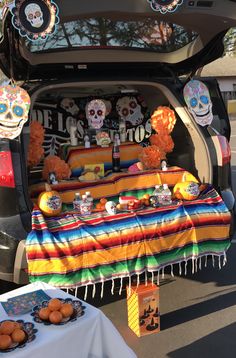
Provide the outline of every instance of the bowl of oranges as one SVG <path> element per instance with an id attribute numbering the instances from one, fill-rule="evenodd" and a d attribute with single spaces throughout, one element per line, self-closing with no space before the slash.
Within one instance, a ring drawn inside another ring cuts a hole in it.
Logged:
<path id="1" fill-rule="evenodd" d="M 34 324 L 31 322 L 26 322 L 22 320 L 16 320 L 18 321 L 10 320 L 5 320 L 0 322 L 0 352 L 10 352 L 18 348 L 22 348 L 28 343 L 34 340 L 36 336 L 37 329 L 34 328 Z"/>
<path id="2" fill-rule="evenodd" d="M 47 301 L 43 301 L 40 305 L 35 306 L 31 314 L 33 317 L 34 321 L 38 323 L 42 323 L 46 325 L 62 325 L 74 321 L 79 317 L 83 315 L 85 307 L 81 303 L 79 300 L 73 300 L 70 298 L 63 299 L 61 298 L 53 298 Z"/>

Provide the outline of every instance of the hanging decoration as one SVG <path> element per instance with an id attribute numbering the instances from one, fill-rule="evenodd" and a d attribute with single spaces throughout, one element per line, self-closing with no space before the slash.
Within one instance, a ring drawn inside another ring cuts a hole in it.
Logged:
<path id="1" fill-rule="evenodd" d="M 152 10 L 162 12 L 160 13 L 165 14 L 169 12 L 175 12 L 179 6 L 183 4 L 183 0 L 148 0 L 152 9 Z"/>
<path id="2" fill-rule="evenodd" d="M 19 136 L 21 132 L 24 125 L 28 119 L 28 114 L 30 106 L 30 96 L 25 90 L 18 86 L 10 84 L 12 85 L 0 86 L 0 138 L 14 139 Z"/>
<path id="3" fill-rule="evenodd" d="M 175 112 L 171 109 L 169 107 L 163 106 L 159 106 L 154 112 L 151 117 L 151 126 L 155 131 L 159 133 L 166 132 L 166 131 L 170 134 L 175 126 L 176 120 Z"/>
<path id="4" fill-rule="evenodd" d="M 95 129 L 100 129 L 103 125 L 104 120 L 106 115 L 106 106 L 103 100 L 97 99 L 90 101 L 86 106 L 86 117 L 88 121 L 89 127 Z"/>
<path id="5" fill-rule="evenodd" d="M 46 39 L 48 35 L 54 33 L 56 29 L 56 26 L 59 22 L 58 12 L 59 12 L 57 5 L 53 1 L 49 0 L 15 0 L 13 7 L 11 9 L 12 15 L 13 13 L 12 22 L 13 26 L 17 29 L 22 37 L 27 37 L 31 41 L 35 41 L 39 39 Z"/>
<path id="6" fill-rule="evenodd" d="M 207 87 L 203 82 L 196 80 L 190 80 L 185 86 L 183 92 L 185 101 L 191 114 L 192 114 L 195 120 L 199 125 L 203 126 L 210 125 L 213 119 L 212 106 L 212 102 L 210 96 L 209 91 Z"/>

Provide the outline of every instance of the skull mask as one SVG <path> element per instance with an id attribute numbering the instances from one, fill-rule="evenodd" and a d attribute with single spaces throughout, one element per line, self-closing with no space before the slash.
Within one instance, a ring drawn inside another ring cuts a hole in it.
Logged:
<path id="1" fill-rule="evenodd" d="M 116 108 L 116 109 L 120 117 L 121 118 L 126 120 L 124 121 L 128 121 L 133 125 L 139 125 L 143 120 L 143 115 L 141 111 L 141 107 L 138 103 L 135 97 L 131 96 L 126 96 L 121 98 L 117 101 Z"/>
<path id="2" fill-rule="evenodd" d="M 22 129 L 24 125 L 28 119 L 28 114 L 30 106 L 30 98 L 27 92 L 23 89 L 17 86 L 8 85 L 0 87 L 0 138 L 4 138 L 13 139 L 20 135 Z"/>
<path id="3" fill-rule="evenodd" d="M 202 126 L 210 125 L 213 119 L 212 107 L 212 103 L 210 97 L 209 90 L 203 82 L 196 80 L 192 80 L 186 84 L 184 88 L 184 98 L 189 110 L 192 114 L 197 123 Z"/>
<path id="4" fill-rule="evenodd" d="M 105 208 L 108 213 L 108 214 L 112 215 L 116 214 L 117 210 L 116 207 L 116 203 L 112 201 L 108 201 L 107 203 L 106 201 Z"/>
<path id="5" fill-rule="evenodd" d="M 97 100 L 97 99 L 89 102 L 86 107 L 86 116 L 88 120 L 89 124 L 89 126 L 95 129 L 99 129 L 103 126 L 103 122 L 105 118 L 106 112 L 106 107 L 105 103 L 101 100 Z"/>
<path id="6" fill-rule="evenodd" d="M 43 14 L 41 9 L 39 5 L 35 3 L 31 3 L 25 7 L 25 14 L 27 19 L 30 23 L 32 27 L 36 28 L 40 28 L 43 24 Z"/>

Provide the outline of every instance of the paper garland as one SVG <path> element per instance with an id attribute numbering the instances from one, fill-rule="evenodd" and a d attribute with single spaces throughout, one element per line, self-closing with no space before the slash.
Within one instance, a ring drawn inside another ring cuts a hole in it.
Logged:
<path id="1" fill-rule="evenodd" d="M 172 12 L 176 11 L 179 6 L 183 4 L 183 0 L 148 0 L 149 4 L 150 3 L 152 10 L 162 12 L 160 13 L 165 14 L 168 12 Z"/>
<path id="2" fill-rule="evenodd" d="M 22 37 L 27 37 L 31 41 L 35 41 L 39 39 L 46 39 L 48 35 L 54 33 L 56 29 L 56 25 L 59 21 L 58 13 L 59 11 L 57 5 L 53 1 L 49 0 L 15 0 L 13 7 L 10 9 L 13 15 L 12 20 L 12 24 L 19 32 Z"/>

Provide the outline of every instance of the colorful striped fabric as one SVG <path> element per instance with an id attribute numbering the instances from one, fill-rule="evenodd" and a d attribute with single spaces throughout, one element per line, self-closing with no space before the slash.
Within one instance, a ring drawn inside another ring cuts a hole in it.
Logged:
<path id="1" fill-rule="evenodd" d="M 224 255 L 230 244 L 229 231 L 231 216 L 227 208 L 219 195 L 212 187 L 208 186 L 195 201 L 173 203 L 169 206 L 156 209 L 152 208 L 147 208 L 133 213 L 123 212 L 113 216 L 97 213 L 84 218 L 70 212 L 64 213 L 59 217 L 45 218 L 37 207 L 33 210 L 32 219 L 32 230 L 26 241 L 26 249 L 28 264 L 28 271 L 31 282 L 42 281 L 58 287 L 75 287 L 97 283 L 116 278 L 122 278 L 141 273 L 158 271 L 164 267 L 173 264 L 208 255 Z"/>
<path id="2" fill-rule="evenodd" d="M 67 146 L 62 149 L 64 159 L 65 159 L 70 167 L 72 172 L 72 176 L 80 176 L 83 170 L 84 165 L 91 164 L 97 164 L 104 163 L 105 170 L 109 170 L 112 169 L 112 144 L 108 147 L 103 147 L 93 146 L 89 149 L 84 147 L 78 146 Z M 134 163 L 137 162 L 142 148 L 139 144 L 132 142 L 127 142 L 125 143 L 121 143 L 120 148 L 120 160 L 121 168 L 127 168 Z"/>

